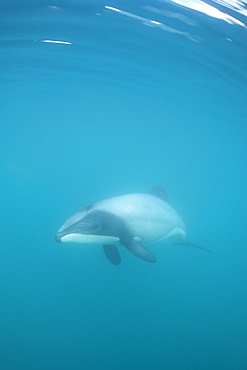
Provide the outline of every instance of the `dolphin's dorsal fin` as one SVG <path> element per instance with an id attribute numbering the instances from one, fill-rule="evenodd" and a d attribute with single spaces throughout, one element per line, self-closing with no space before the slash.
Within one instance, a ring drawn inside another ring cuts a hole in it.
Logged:
<path id="1" fill-rule="evenodd" d="M 158 186 L 154 188 L 150 191 L 149 190 L 149 194 L 161 199 L 161 200 L 166 201 L 167 201 L 167 196 L 165 191 L 162 186 Z"/>

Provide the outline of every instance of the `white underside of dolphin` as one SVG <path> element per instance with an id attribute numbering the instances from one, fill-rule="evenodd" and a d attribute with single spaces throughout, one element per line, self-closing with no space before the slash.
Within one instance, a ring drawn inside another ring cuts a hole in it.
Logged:
<path id="1" fill-rule="evenodd" d="M 56 234 L 56 240 L 60 242 L 72 242 L 88 244 L 103 244 L 105 254 L 112 263 L 117 265 L 122 261 L 118 250 L 116 246 L 121 244 L 138 257 L 150 262 L 155 262 L 155 256 L 142 245 L 163 240 L 177 239 L 179 241 L 185 241 L 186 231 L 184 223 L 179 215 L 166 201 L 165 191 L 162 188 L 158 187 L 152 190 L 149 194 L 132 194 L 115 197 L 96 203 L 75 214 L 66 221 Z"/>

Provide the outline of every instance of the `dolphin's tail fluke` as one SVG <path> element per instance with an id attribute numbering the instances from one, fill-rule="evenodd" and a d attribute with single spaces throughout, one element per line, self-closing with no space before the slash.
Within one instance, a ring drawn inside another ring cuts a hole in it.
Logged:
<path id="1" fill-rule="evenodd" d="M 192 247 L 197 248 L 203 250 L 212 254 L 214 254 L 214 252 L 204 247 L 198 245 L 187 240 L 182 240 L 182 239 L 178 241 L 177 241 L 171 245 L 174 245 L 172 246 L 177 245 L 183 245 L 187 247 Z"/>

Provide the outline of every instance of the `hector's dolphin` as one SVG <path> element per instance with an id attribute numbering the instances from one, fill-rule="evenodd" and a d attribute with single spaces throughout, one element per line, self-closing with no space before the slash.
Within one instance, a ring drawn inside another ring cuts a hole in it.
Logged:
<path id="1" fill-rule="evenodd" d="M 204 249 L 186 241 L 186 229 L 183 221 L 176 211 L 166 202 L 166 194 L 162 187 L 156 187 L 147 194 L 130 194 L 111 198 L 94 204 L 75 214 L 66 221 L 56 234 L 55 238 L 58 242 L 97 243 L 103 244 L 103 248 L 106 256 L 114 265 L 120 265 L 121 259 L 117 246 L 121 244 L 138 257 L 144 260 L 152 263 L 156 261 L 155 257 L 143 244 L 164 240 L 175 239 L 177 244 L 182 244 L 189 245 Z"/>

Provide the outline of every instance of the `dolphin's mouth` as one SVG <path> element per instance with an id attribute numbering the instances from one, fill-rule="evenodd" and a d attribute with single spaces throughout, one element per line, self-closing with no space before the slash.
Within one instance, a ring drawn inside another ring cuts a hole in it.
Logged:
<path id="1" fill-rule="evenodd" d="M 60 242 L 62 242 L 64 237 L 65 237 L 71 234 L 83 234 L 87 232 L 88 224 L 81 220 L 73 224 L 66 228 L 63 226 L 59 229 L 55 235 L 55 241 Z"/>
<path id="2" fill-rule="evenodd" d="M 57 232 L 55 235 L 55 241 L 61 243 L 66 242 L 70 242 L 86 244 L 93 244 L 97 243 L 102 244 L 109 244 L 118 245 L 119 243 L 119 238 L 114 236 L 102 235 L 87 234 L 75 233 L 61 232 Z"/>
<path id="3" fill-rule="evenodd" d="M 55 241 L 58 242 L 62 242 L 62 238 L 67 235 L 68 235 L 68 232 L 66 231 L 67 232 L 63 231 L 58 231 L 55 235 Z"/>

